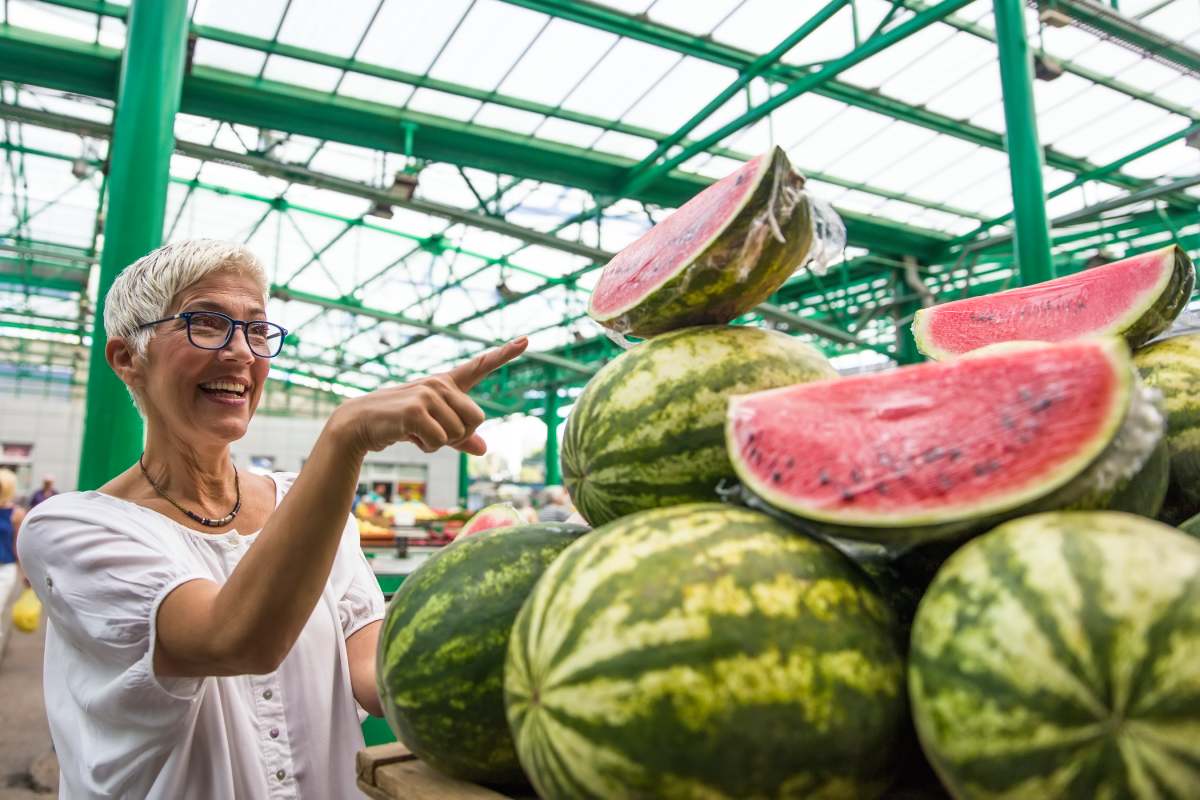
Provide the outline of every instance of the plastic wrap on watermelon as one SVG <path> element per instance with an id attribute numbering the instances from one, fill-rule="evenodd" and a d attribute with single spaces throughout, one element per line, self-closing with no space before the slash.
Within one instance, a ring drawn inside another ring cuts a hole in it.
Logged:
<path id="1" fill-rule="evenodd" d="M 764 301 L 803 265 L 822 271 L 844 247 L 845 231 L 840 219 L 827 204 L 815 203 L 804 188 L 805 178 L 793 169 L 782 148 L 747 161 L 738 170 L 706 188 L 617 254 L 606 266 L 591 296 L 588 314 L 601 325 L 618 333 L 641 338 L 694 325 L 727 323 Z"/>

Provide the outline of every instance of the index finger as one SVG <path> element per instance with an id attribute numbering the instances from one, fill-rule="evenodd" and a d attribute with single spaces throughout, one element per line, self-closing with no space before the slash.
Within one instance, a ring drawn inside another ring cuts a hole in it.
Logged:
<path id="1" fill-rule="evenodd" d="M 468 391 L 476 386 L 490 373 L 521 355 L 527 347 L 529 340 L 525 337 L 520 337 L 500 347 L 489 350 L 450 370 L 446 374 L 463 392 Z"/>

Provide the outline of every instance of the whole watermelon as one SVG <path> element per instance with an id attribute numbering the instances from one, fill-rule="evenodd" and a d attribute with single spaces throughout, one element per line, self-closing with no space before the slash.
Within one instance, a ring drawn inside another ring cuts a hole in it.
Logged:
<path id="1" fill-rule="evenodd" d="M 965 545 L 944 565 L 921 602 L 912 631 L 908 683 L 916 726 L 925 752 L 956 798 L 1200 798 L 1200 541 L 1152 520 L 1117 512 L 1062 512 L 1036 515 L 1009 522 Z"/>
<path id="2" fill-rule="evenodd" d="M 464 780 L 497 784 L 519 784 L 523 779 L 505 719 L 502 684 L 502 670 L 510 631 L 518 610 L 547 566 L 569 545 L 589 529 L 583 526 L 547 523 L 493 529 L 458 539 L 423 563 L 401 585 L 388 606 L 377 654 L 377 683 L 385 714 L 394 733 L 412 752 L 439 771 Z"/>
<path id="3" fill-rule="evenodd" d="M 505 701 L 521 764 L 541 797 L 610 800 L 625 798 L 879 797 L 889 779 L 898 738 L 905 725 L 903 666 L 892 615 L 861 571 L 835 549 L 802 536 L 759 512 L 716 504 L 692 504 L 633 514 L 572 545 L 547 571 L 520 612 L 511 639 L 505 674 Z"/>
<path id="4" fill-rule="evenodd" d="M 1167 445 L 1170 455 L 1170 482 L 1162 515 L 1163 520 L 1175 524 L 1200 512 L 1200 334 L 1186 334 L 1165 339 L 1142 348 L 1134 354 L 1134 361 L 1145 383 L 1160 390 L 1164 396 L 1167 415 Z"/>
<path id="5" fill-rule="evenodd" d="M 593 525 L 601 525 L 630 513 L 676 504 L 717 500 L 716 485 L 735 476 L 726 451 L 723 429 L 728 399 L 733 395 L 838 376 L 835 370 L 816 349 L 786 334 L 757 328 L 730 326 L 701 326 L 661 335 L 629 350 L 605 366 L 588 383 L 568 418 L 562 449 L 562 476 L 577 510 Z"/>

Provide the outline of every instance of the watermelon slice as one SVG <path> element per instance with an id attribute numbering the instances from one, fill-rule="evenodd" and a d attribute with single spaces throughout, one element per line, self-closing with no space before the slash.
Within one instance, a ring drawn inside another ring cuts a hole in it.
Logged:
<path id="1" fill-rule="evenodd" d="M 911 544 L 947 536 L 1018 514 L 1070 505 L 1103 507 L 1146 465 L 1162 436 L 1164 420 L 1150 393 L 1136 381 L 1127 346 L 1117 338 L 1107 337 L 1060 343 L 1012 343 L 968 358 L 788 387 L 732 398 L 725 432 L 733 466 L 747 492 L 770 506 L 837 534 L 884 544 Z"/>
<path id="2" fill-rule="evenodd" d="M 606 266 L 591 296 L 588 314 L 600 324 L 619 333 L 645 337 L 683 327 L 705 324 L 724 324 L 766 299 L 804 262 L 813 239 L 811 206 L 803 190 L 804 178 L 794 171 L 782 149 L 776 148 L 770 153 L 753 158 L 733 173 L 706 188 L 619 253 Z"/>
<path id="3" fill-rule="evenodd" d="M 1015 340 L 1061 341 L 1092 335 L 1122 335 L 1134 349 L 1168 329 L 1189 299 L 1195 282 L 1194 266 L 1184 251 L 1174 245 L 1035 285 L 946 303 L 918 311 L 912 324 L 918 349 L 933 359 L 942 360 L 994 343 Z"/>
<path id="4" fill-rule="evenodd" d="M 468 520 L 466 524 L 461 528 L 456 538 L 460 538 L 472 534 L 492 529 L 509 527 L 517 525 L 523 522 L 517 510 L 509 503 L 497 503 L 483 508 Z"/>

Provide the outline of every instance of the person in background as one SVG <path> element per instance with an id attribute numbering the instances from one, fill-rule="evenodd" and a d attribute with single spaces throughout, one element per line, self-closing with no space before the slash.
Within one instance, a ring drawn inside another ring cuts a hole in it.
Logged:
<path id="1" fill-rule="evenodd" d="M 55 479 L 53 475 L 47 474 L 42 477 L 42 486 L 30 496 L 29 505 L 29 509 L 32 509 L 50 497 L 59 494 L 54 487 Z"/>
<path id="2" fill-rule="evenodd" d="M 16 550 L 15 541 L 22 521 L 25 515 L 25 511 L 13 502 L 16 485 L 16 476 L 10 469 L 0 468 L 0 565 L 10 564 L 16 562 Z"/>
<path id="3" fill-rule="evenodd" d="M 545 502 L 539 513 L 539 520 L 546 522 L 561 522 L 566 521 L 573 511 L 568 503 L 565 490 L 560 486 L 549 486 L 544 490 Z"/>

